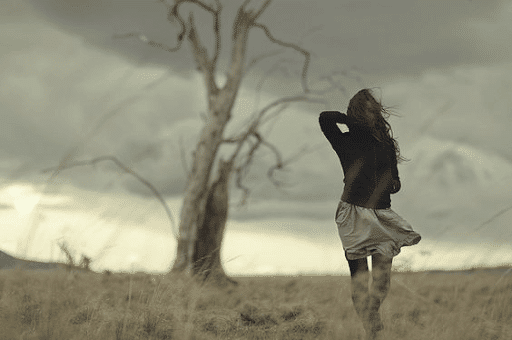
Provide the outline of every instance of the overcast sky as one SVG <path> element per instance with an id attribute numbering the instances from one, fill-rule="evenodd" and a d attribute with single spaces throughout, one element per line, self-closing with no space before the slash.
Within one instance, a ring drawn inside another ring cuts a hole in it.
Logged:
<path id="1" fill-rule="evenodd" d="M 412 161 L 399 166 L 404 189 L 392 198 L 392 206 L 427 240 L 409 251 L 429 252 L 426 245 L 450 240 L 460 246 L 499 239 L 510 245 L 512 236 L 505 222 L 510 220 L 510 212 L 480 227 L 489 218 L 512 204 L 512 115 L 512 1 L 326 1 L 274 0 L 260 19 L 278 39 L 298 43 L 312 52 L 309 83 L 312 88 L 323 88 L 319 77 L 341 71 L 337 78 L 347 91 L 329 94 L 327 105 L 297 103 L 284 112 L 267 134 L 288 158 L 307 145 L 312 151 L 277 175 L 290 186 L 278 191 L 265 177 L 273 158 L 262 150 L 245 182 L 253 190 L 247 207 L 231 210 L 226 240 L 247 237 L 256 230 L 261 237 L 277 234 L 282 241 L 297 238 L 317 249 L 340 249 L 333 217 L 342 189 L 342 173 L 337 158 L 318 128 L 318 113 L 324 109 L 345 111 L 349 98 L 363 87 L 375 88 L 379 98 L 401 116 L 389 119 L 404 155 Z M 157 1 L 6 0 L 0 3 L 0 212 L 11 235 L 0 248 L 19 254 L 23 240 L 30 232 L 47 234 L 48 245 L 62 238 L 93 257 L 99 250 L 87 238 L 105 233 L 103 243 L 129 244 L 129 233 L 173 237 L 164 212 L 145 187 L 109 163 L 65 170 L 52 180 L 40 171 L 57 165 L 65 156 L 78 161 L 112 154 L 153 183 L 165 196 L 178 219 L 185 169 L 179 150 L 182 144 L 188 163 L 206 108 L 205 94 L 201 76 L 196 72 L 186 40 L 181 51 L 172 54 L 147 46 L 135 39 L 114 40 L 112 35 L 141 31 L 149 38 L 174 47 L 178 27 L 167 22 L 165 7 Z M 257 103 L 255 85 L 280 57 L 259 63 L 244 80 L 226 136 L 235 132 L 253 111 L 281 95 L 297 94 L 300 88 L 297 75 L 303 63 L 302 55 L 290 50 L 282 55 L 293 62 L 271 73 Z M 230 56 L 232 19 L 240 1 L 222 1 L 226 10 L 222 18 L 223 46 L 217 79 L 220 84 Z M 144 269 L 148 262 L 168 263 L 174 251 L 168 243 L 161 245 L 164 254 L 146 253 L 149 260 L 127 246 L 113 253 L 125 260 L 108 259 L 111 266 L 128 261 L 122 254 L 130 251 Z M 192 9 L 203 41 L 212 50 L 211 18 L 193 6 L 181 6 L 183 16 Z M 276 48 L 256 29 L 249 36 L 249 59 Z M 293 272 L 293 268 L 268 264 L 263 270 Z M 238 240 L 225 244 L 232 256 L 238 256 Z M 46 245 L 31 255 L 48 257 L 50 246 Z M 340 259 L 336 259 L 330 271 L 344 267 Z M 143 88 L 159 78 L 161 83 L 147 91 Z M 113 112 L 109 119 L 96 130 L 99 120 Z M 45 222 L 37 225 L 35 216 L 44 216 Z M 233 204 L 240 192 L 233 190 Z M 251 1 L 252 8 L 263 2 Z"/>

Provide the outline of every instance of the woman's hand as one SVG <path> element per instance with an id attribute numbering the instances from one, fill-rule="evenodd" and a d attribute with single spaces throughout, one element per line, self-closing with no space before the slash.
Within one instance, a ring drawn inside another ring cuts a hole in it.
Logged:
<path id="1" fill-rule="evenodd" d="M 321 111 L 320 117 L 325 116 L 332 117 L 335 121 L 336 123 L 345 124 L 346 124 L 347 117 L 348 116 L 338 111 L 323 111 L 322 113 Z"/>

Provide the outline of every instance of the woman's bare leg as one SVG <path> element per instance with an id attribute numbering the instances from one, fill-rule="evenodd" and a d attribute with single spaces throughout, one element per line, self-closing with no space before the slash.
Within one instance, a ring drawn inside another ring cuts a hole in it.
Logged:
<path id="1" fill-rule="evenodd" d="M 353 304 L 357 314 L 362 321 L 365 329 L 368 333 L 368 328 L 367 315 L 369 299 L 369 275 L 367 259 L 363 258 L 364 259 L 350 260 L 347 259 L 349 264 L 351 275 L 351 282 L 352 298 Z"/>
<path id="2" fill-rule="evenodd" d="M 372 255 L 372 284 L 370 288 L 369 301 L 368 306 L 369 320 L 372 326 L 373 332 L 377 332 L 383 329 L 383 325 L 380 318 L 379 308 L 386 297 L 388 293 L 390 285 L 390 279 L 392 263 L 392 258 L 389 258 L 380 254 Z"/>

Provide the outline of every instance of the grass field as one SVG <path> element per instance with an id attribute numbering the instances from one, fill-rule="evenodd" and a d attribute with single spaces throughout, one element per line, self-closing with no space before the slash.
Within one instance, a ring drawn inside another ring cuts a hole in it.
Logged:
<path id="1" fill-rule="evenodd" d="M 363 339 L 363 329 L 353 309 L 350 294 L 350 278 L 345 276 L 289 277 L 238 277 L 238 287 L 220 289 L 205 285 L 200 285 L 189 279 L 177 276 L 153 276 L 145 274 L 122 274 L 68 273 L 62 270 L 50 272 L 0 270 L 0 340 L 18 339 L 67 339 L 180 339 L 187 340 L 228 339 Z M 389 294 L 381 309 L 386 328 L 381 335 L 381 339 L 428 339 L 449 340 L 512 339 L 512 276 L 509 272 L 475 270 L 466 274 L 420 273 L 393 273 Z"/>

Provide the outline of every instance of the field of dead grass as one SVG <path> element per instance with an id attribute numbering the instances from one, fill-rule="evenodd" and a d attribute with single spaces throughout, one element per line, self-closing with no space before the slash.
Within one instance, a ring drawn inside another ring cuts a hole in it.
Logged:
<path id="1" fill-rule="evenodd" d="M 345 276 L 291 277 L 238 277 L 239 286 L 222 289 L 199 284 L 187 278 L 172 275 L 162 276 L 143 274 L 122 274 L 68 273 L 64 271 L 43 272 L 12 270 L 0 271 L 0 338 L 4 340 L 17 339 L 59 340 L 106 339 L 175 339 L 192 340 L 227 339 L 363 339 L 364 332 L 352 306 L 350 295 L 350 278 Z M 381 309 L 386 328 L 381 335 L 382 339 L 453 340 L 512 339 L 512 275 L 503 275 L 503 271 L 474 271 L 466 274 L 420 273 L 394 273 L 389 294 Z"/>

